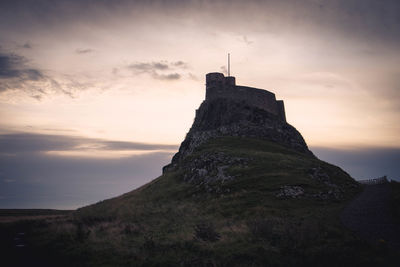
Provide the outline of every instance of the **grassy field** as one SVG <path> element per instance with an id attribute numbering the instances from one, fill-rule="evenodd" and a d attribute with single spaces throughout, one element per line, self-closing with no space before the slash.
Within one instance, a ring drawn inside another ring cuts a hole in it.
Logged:
<path id="1" fill-rule="evenodd" d="M 340 211 L 362 188 L 346 173 L 337 167 L 267 141 L 246 138 L 226 137 L 212 140 L 183 161 L 180 166 L 188 166 L 207 155 L 219 153 L 232 158 L 246 159 L 246 164 L 229 166 L 225 172 L 234 179 L 211 185 L 217 186 L 220 193 L 205 190 L 203 186 L 183 181 L 187 169 L 181 168 L 167 173 L 138 189 L 118 197 L 79 209 L 65 217 L 58 217 L 28 222 L 0 224 L 1 234 L 10 233 L 24 229 L 31 250 L 43 266 L 54 264 L 58 266 L 325 266 L 392 265 L 396 255 L 385 248 L 368 245 L 343 227 L 340 221 Z M 296 197 L 282 196 L 284 187 L 302 187 L 303 193 Z M 320 179 L 311 175 L 316 168 L 320 174 Z"/>

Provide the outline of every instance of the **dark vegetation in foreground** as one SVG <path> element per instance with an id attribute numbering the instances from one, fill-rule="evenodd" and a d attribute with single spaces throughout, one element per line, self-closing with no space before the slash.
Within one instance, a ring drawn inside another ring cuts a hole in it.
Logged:
<path id="1" fill-rule="evenodd" d="M 396 219 L 399 223 L 400 225 L 400 182 L 397 182 L 392 180 L 390 184 L 391 184 L 392 192 L 392 203 L 391 201 L 393 212 L 394 210 L 394 215 Z"/>
<path id="2" fill-rule="evenodd" d="M 143 187 L 118 197 L 79 209 L 71 214 L 32 221 L 21 220 L 17 222 L 0 224 L 1 239 L 11 241 L 2 243 L 1 249 L 10 257 L 23 254 L 32 263 L 37 262 L 44 266 L 351 266 L 394 266 L 398 258 L 395 252 L 381 244 L 368 244 L 343 227 L 340 221 L 340 214 L 343 208 L 362 188 L 347 174 L 339 168 L 321 161 L 310 155 L 305 155 L 267 141 L 245 138 L 224 137 L 212 140 L 199 148 L 183 162 L 183 166 L 188 165 L 207 154 L 221 153 L 226 156 L 243 159 L 245 164 L 233 165 L 225 168 L 228 179 L 221 182 L 204 185 L 184 181 L 185 168 L 166 173 Z M 26 246 L 20 250 L 13 245 L 13 237 L 21 231 L 25 234 Z M 393 183 L 394 207 L 399 207 L 399 183 Z M 218 190 L 207 190 L 211 187 Z M 316 169 L 320 175 L 315 175 Z"/>

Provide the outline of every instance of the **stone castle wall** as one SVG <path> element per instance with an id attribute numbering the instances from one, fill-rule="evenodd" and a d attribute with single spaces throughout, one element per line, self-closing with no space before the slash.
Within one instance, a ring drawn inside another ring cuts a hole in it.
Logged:
<path id="1" fill-rule="evenodd" d="M 222 98 L 233 99 L 240 102 L 244 102 L 252 106 L 262 109 L 271 113 L 277 116 L 284 121 L 286 121 L 284 106 L 283 100 L 276 100 L 275 94 L 272 93 L 266 90 L 243 86 L 237 86 L 235 82 L 235 77 L 226 77 L 221 73 L 208 73 L 206 76 L 206 100 L 212 100 L 218 98 Z"/>

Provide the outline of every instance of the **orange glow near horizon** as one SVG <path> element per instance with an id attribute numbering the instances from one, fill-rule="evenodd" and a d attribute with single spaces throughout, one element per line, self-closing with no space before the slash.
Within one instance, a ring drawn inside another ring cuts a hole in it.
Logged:
<path id="1" fill-rule="evenodd" d="M 161 153 L 159 152 L 168 153 L 172 154 L 177 152 L 174 150 L 126 150 L 122 151 L 114 150 L 100 150 L 93 149 L 89 150 L 78 150 L 74 151 L 69 150 L 65 151 L 47 151 L 43 154 L 54 156 L 64 157 L 87 158 L 99 158 L 108 159 L 106 158 L 113 159 L 126 158 L 134 156 L 138 156 L 155 153 Z"/>

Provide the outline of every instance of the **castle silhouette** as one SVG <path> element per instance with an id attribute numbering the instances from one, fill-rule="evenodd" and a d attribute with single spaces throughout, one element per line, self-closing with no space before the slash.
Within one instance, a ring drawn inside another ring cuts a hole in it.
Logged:
<path id="1" fill-rule="evenodd" d="M 266 90 L 251 87 L 243 86 L 236 85 L 235 77 L 231 76 L 224 76 L 224 74 L 216 72 L 206 74 L 206 101 L 211 100 L 218 98 L 227 98 L 246 103 L 247 104 L 262 109 L 275 115 L 282 120 L 286 122 L 285 109 L 283 100 L 276 100 L 275 94 Z"/>

